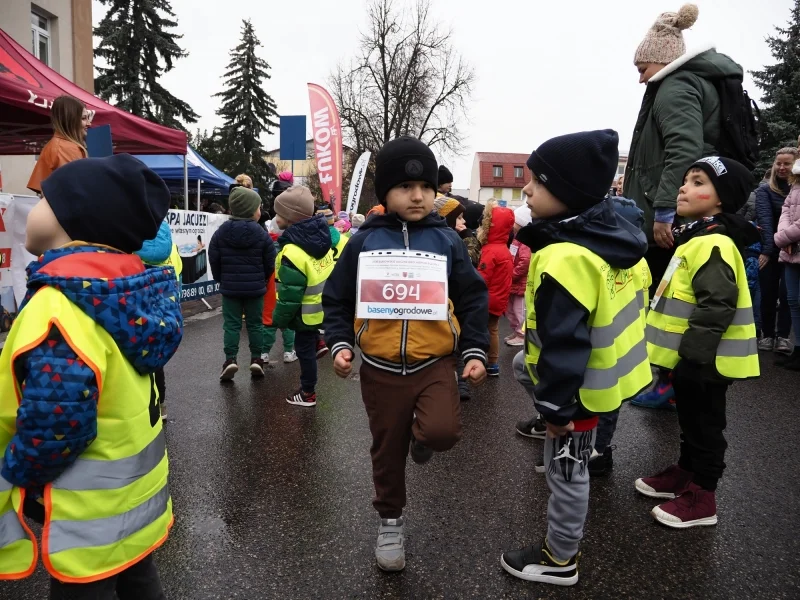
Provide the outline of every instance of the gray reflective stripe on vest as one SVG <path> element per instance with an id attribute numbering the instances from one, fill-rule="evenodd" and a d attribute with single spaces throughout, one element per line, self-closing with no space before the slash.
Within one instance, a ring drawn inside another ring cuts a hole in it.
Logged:
<path id="1" fill-rule="evenodd" d="M 648 362 L 646 342 L 643 338 L 642 340 L 630 349 L 624 356 L 620 357 L 614 366 L 605 369 L 587 368 L 585 373 L 583 385 L 580 388 L 587 390 L 602 390 L 614 387 L 618 381 L 636 369 L 640 364 Z"/>
<path id="2" fill-rule="evenodd" d="M 85 548 L 106 546 L 120 541 L 136 533 L 159 519 L 167 510 L 169 495 L 168 485 L 165 484 L 163 488 L 150 499 L 133 509 L 119 515 L 105 518 L 78 521 L 56 520 L 50 522 L 49 545 L 50 554 L 78 548 Z"/>
<path id="3" fill-rule="evenodd" d="M 755 337 L 747 339 L 722 339 L 717 348 L 716 357 L 722 357 L 743 358 L 748 356 L 757 355 L 757 341 Z M 646 331 L 646 338 L 648 342 L 656 346 L 664 348 L 678 352 L 684 334 L 664 331 L 648 324 Z"/>
<path id="4" fill-rule="evenodd" d="M 673 298 L 668 298 L 662 297 L 654 310 L 666 316 L 685 319 L 689 319 L 697 305 L 695 304 Z M 737 308 L 732 324 L 730 325 L 743 326 L 754 324 L 753 312 L 751 307 Z"/>
<path id="5" fill-rule="evenodd" d="M 590 338 L 593 349 L 612 347 L 616 339 L 631 325 L 638 321 L 641 317 L 641 310 L 644 305 L 644 295 L 643 291 L 639 290 L 634 298 L 619 312 L 615 316 L 611 324 L 603 326 L 596 326 L 591 329 Z"/>
<path id="6" fill-rule="evenodd" d="M 322 294 L 325 286 L 326 280 L 315 285 L 307 287 L 305 293 L 306 296 L 309 296 Z"/>
<path id="7" fill-rule="evenodd" d="M 18 515 L 11 509 L 0 516 L 0 549 L 1 549 L 17 541 L 25 539 L 29 539 L 29 537 L 20 523 Z"/>
<path id="8" fill-rule="evenodd" d="M 319 313 L 323 311 L 322 303 L 317 303 L 313 304 L 301 304 L 301 314 L 306 315 Z"/>
<path id="9" fill-rule="evenodd" d="M 108 461 L 78 458 L 71 467 L 53 482 L 53 488 L 74 491 L 110 489 L 117 489 L 128 485 L 139 479 L 155 469 L 165 456 L 166 450 L 165 436 L 162 430 L 156 438 L 136 455 L 121 459 Z"/>
<path id="10" fill-rule="evenodd" d="M 542 346 L 541 341 L 536 330 L 534 329 L 530 329 L 526 328 L 526 337 L 527 341 L 536 347 L 541 349 Z"/>

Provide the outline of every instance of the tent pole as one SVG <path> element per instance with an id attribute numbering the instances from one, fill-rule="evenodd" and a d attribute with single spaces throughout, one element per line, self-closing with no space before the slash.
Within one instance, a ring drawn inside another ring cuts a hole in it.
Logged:
<path id="1" fill-rule="evenodd" d="M 188 148 L 187 150 L 187 154 L 184 155 L 184 195 L 185 205 L 184 209 L 189 211 L 189 200 L 188 193 L 189 195 L 188 180 Z"/>
<path id="2" fill-rule="evenodd" d="M 197 209 L 198 213 L 200 211 L 201 203 L 201 181 L 198 177 L 197 188 Z"/>

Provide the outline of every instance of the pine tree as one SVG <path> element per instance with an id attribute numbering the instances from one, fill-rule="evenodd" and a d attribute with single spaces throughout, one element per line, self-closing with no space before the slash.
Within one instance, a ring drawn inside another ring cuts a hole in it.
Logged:
<path id="1" fill-rule="evenodd" d="M 260 140 L 262 133 L 270 133 L 277 125 L 274 119 L 278 116 L 275 101 L 263 90 L 262 81 L 270 79 L 268 63 L 256 55 L 256 49 L 261 45 L 249 20 L 243 20 L 241 43 L 231 51 L 231 59 L 224 77 L 226 90 L 214 95 L 222 99 L 221 107 L 216 113 L 224 119 L 223 126 L 212 136 L 220 145 L 220 168 L 233 176 L 239 173 L 249 174 L 265 198 L 268 194 L 267 188 L 271 175 L 264 156 L 265 151 Z"/>
<path id="2" fill-rule="evenodd" d="M 95 80 L 96 93 L 105 100 L 128 112 L 169 127 L 186 130 L 182 122 L 193 123 L 197 121 L 198 116 L 187 103 L 175 97 L 158 82 L 161 75 L 172 70 L 176 59 L 188 56 L 177 43 L 183 36 L 171 32 L 177 25 L 169 0 L 99 0 L 110 8 L 94 32 L 101 40 L 94 52 L 94 57 L 106 60 L 107 67 L 95 66 L 100 74 Z"/>
<path id="3" fill-rule="evenodd" d="M 795 0 L 788 28 L 777 28 L 777 35 L 767 38 L 772 55 L 777 62 L 759 71 L 750 71 L 756 83 L 763 92 L 762 101 L 764 105 L 761 117 L 762 138 L 760 147 L 761 153 L 760 169 L 765 170 L 771 165 L 778 149 L 786 146 L 797 147 L 800 130 L 800 56 L 800 0 Z"/>

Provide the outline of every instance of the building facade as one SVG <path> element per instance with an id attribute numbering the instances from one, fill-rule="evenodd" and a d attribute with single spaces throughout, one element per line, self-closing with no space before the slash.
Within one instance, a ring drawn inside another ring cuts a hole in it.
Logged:
<path id="1" fill-rule="evenodd" d="M 0 28 L 45 64 L 82 88 L 92 93 L 94 88 L 92 22 L 92 0 L 38 0 L 34 2 L 27 0 L 0 0 Z M 35 163 L 35 156 L 0 156 L 4 192 L 15 194 L 32 194 L 26 186 Z"/>
<path id="2" fill-rule="evenodd" d="M 524 201 L 522 189 L 530 179 L 530 172 L 526 165 L 529 154 L 479 152 L 475 154 L 470 182 L 470 194 L 469 199 L 484 204 L 490 199 L 505 200 L 508 206 L 513 208 L 522 205 Z"/>

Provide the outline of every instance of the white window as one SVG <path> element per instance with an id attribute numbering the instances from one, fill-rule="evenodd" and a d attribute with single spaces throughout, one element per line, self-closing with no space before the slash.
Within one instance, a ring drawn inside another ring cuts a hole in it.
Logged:
<path id="1" fill-rule="evenodd" d="M 493 198 L 497 200 L 498 200 L 502 199 L 503 195 L 503 188 L 494 188 L 493 193 Z"/>
<path id="2" fill-rule="evenodd" d="M 46 17 L 41 16 L 35 12 L 31 12 L 32 48 L 33 55 L 47 65 L 51 66 L 51 33 L 50 20 Z"/>
<path id="3" fill-rule="evenodd" d="M 512 201 L 520 201 L 521 199 L 521 190 L 519 189 L 513 189 L 512 192 Z"/>
<path id="4" fill-rule="evenodd" d="M 523 167 L 516 166 L 518 167 L 514 167 L 514 175 L 516 179 L 522 179 L 524 176 L 524 171 Z"/>
<path id="5" fill-rule="evenodd" d="M 502 178 L 503 176 L 503 167 L 501 166 L 494 166 L 493 169 L 493 177 L 496 178 Z"/>

